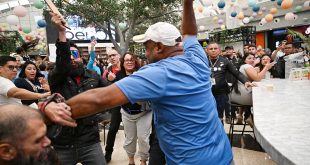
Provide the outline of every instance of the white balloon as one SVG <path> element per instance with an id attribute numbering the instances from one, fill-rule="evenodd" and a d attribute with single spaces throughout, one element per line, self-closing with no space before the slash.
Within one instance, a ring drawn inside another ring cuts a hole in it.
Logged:
<path id="1" fill-rule="evenodd" d="M 306 1 L 305 3 L 304 1 L 304 9 L 308 10 L 309 8 L 310 10 L 310 1 Z"/>
<path id="2" fill-rule="evenodd" d="M 6 19 L 8 24 L 13 25 L 17 25 L 19 22 L 19 18 L 15 15 L 9 15 L 9 17 L 8 15 Z"/>
<path id="3" fill-rule="evenodd" d="M 212 0 L 205 0 L 204 3 L 205 6 L 211 6 L 213 4 Z"/>
<path id="4" fill-rule="evenodd" d="M 245 25 L 246 24 L 250 22 L 250 18 L 249 17 L 245 17 L 242 21 Z"/>
<path id="5" fill-rule="evenodd" d="M 265 18 L 262 18 L 260 22 L 263 24 L 266 24 L 267 22 Z"/>

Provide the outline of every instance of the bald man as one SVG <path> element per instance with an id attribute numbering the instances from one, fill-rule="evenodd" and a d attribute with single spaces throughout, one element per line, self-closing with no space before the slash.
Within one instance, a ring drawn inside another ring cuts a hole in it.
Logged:
<path id="1" fill-rule="evenodd" d="M 48 156 L 50 141 L 46 135 L 46 126 L 44 122 L 43 118 L 39 112 L 27 106 L 19 105 L 12 105 L 4 105 L 0 106 L 0 165 L 37 165 L 42 163 L 48 161 Z M 57 162 L 53 162 L 53 164 L 57 164 Z"/>

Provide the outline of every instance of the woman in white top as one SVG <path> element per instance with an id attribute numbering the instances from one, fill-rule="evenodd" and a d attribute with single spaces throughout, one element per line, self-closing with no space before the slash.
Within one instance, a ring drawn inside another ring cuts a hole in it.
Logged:
<path id="1" fill-rule="evenodd" d="M 249 54 L 245 54 L 242 59 L 243 64 L 241 66 L 239 70 L 242 73 L 251 81 L 259 81 L 264 78 L 266 73 L 273 65 L 273 63 L 266 63 L 266 64 L 263 69 L 259 72 L 253 67 L 255 59 L 254 55 Z M 252 89 L 250 88 L 245 88 L 245 87 L 239 80 L 238 84 L 238 88 L 234 89 L 231 94 L 231 101 L 232 103 L 236 103 L 242 105 L 252 105 Z M 241 108 L 237 117 L 237 123 L 242 123 L 243 118 L 242 115 L 243 111 Z M 246 119 L 250 115 L 245 115 Z"/>

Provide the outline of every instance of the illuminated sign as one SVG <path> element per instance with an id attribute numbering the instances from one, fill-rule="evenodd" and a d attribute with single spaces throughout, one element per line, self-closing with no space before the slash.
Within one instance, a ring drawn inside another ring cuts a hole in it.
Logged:
<path id="1" fill-rule="evenodd" d="M 71 16 L 68 16 L 67 15 L 66 20 L 71 30 L 69 30 L 67 29 L 66 33 L 66 37 L 71 40 L 79 40 L 77 41 L 90 40 L 92 36 L 96 38 L 96 40 L 103 41 L 110 41 L 108 34 L 107 34 L 101 29 L 96 28 L 92 26 L 85 27 L 85 24 L 83 18 L 79 16 L 75 15 Z M 115 40 L 116 34 L 113 26 L 111 29 L 112 36 Z"/>
<path id="2" fill-rule="evenodd" d="M 92 27 L 90 27 L 84 28 L 80 27 L 78 28 L 70 28 L 73 30 L 67 30 L 66 33 L 66 37 L 71 40 L 90 40 L 93 35 L 96 39 L 97 40 L 110 40 L 109 36 L 102 30 L 98 30 Z M 115 40 L 115 31 L 112 31 L 112 35 Z"/>

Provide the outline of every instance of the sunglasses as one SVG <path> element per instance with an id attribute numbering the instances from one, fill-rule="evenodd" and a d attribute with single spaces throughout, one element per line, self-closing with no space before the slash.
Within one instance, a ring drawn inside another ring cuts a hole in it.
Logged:
<path id="1" fill-rule="evenodd" d="M 18 70 L 18 66 L 16 65 L 8 65 L 9 70 L 13 71 L 14 69 Z"/>
<path id="2" fill-rule="evenodd" d="M 71 50 L 71 55 L 72 55 L 74 59 L 80 58 L 79 51 L 77 50 Z"/>

